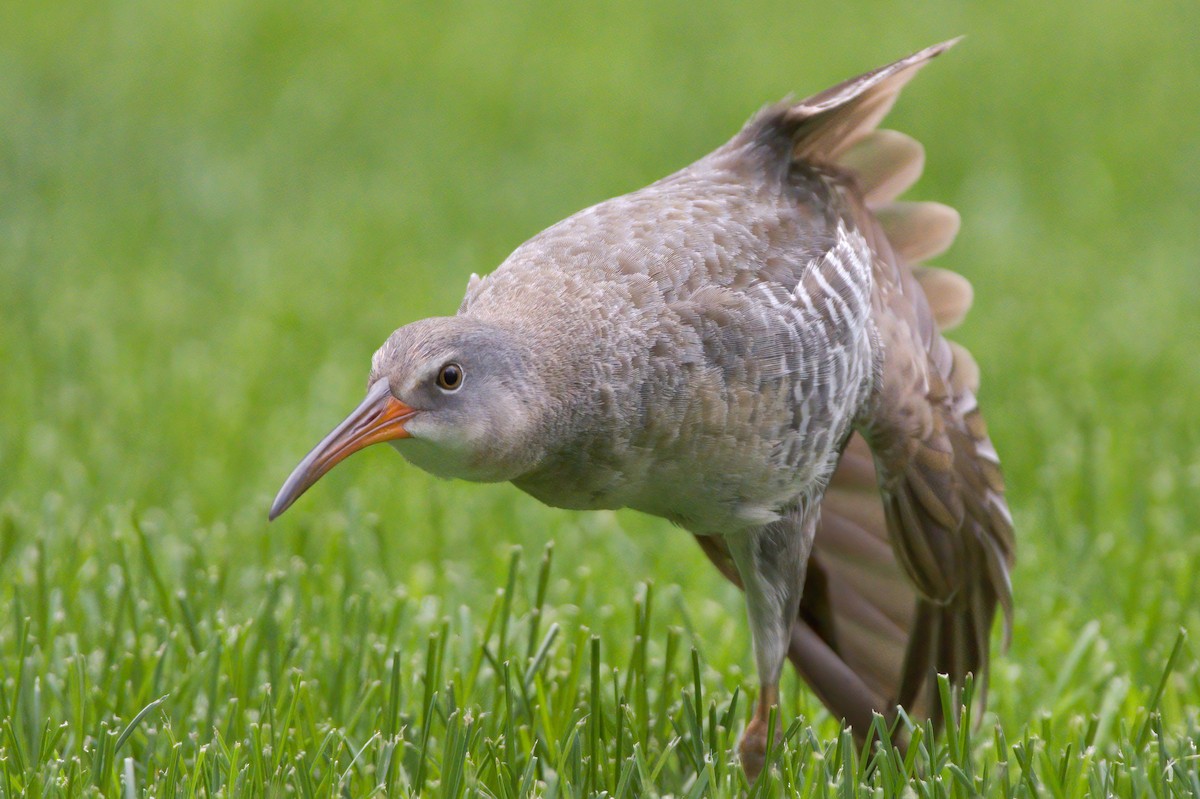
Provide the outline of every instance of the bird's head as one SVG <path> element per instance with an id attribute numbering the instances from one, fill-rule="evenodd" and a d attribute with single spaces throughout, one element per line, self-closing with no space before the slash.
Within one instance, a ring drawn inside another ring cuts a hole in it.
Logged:
<path id="1" fill-rule="evenodd" d="M 508 481 L 530 470 L 544 455 L 545 403 L 537 400 L 545 395 L 532 350 L 512 331 L 463 316 L 425 319 L 395 330 L 374 356 L 365 400 L 302 460 L 284 484 L 271 507 L 270 518 L 274 519 L 336 464 L 358 450 L 375 443 L 390 442 L 408 461 L 435 475 L 481 481 Z"/>

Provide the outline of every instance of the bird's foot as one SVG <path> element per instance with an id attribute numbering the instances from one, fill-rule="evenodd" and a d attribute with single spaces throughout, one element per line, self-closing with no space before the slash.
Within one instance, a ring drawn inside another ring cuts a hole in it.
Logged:
<path id="1" fill-rule="evenodd" d="M 768 721 L 765 716 L 756 714 L 747 726 L 739 743 L 739 756 L 742 767 L 749 783 L 753 784 L 760 774 L 765 765 L 768 749 Z M 776 744 L 782 739 L 782 727 L 777 720 L 774 740 Z"/>
<path id="2" fill-rule="evenodd" d="M 760 774 L 765 764 L 768 748 L 768 734 L 772 708 L 778 708 L 779 694 L 777 682 L 762 684 L 753 716 L 746 728 L 739 744 L 739 754 L 742 766 L 749 783 L 753 784 Z M 776 710 L 776 734 L 773 739 L 778 743 L 782 731 Z"/>
<path id="3" fill-rule="evenodd" d="M 739 755 L 741 764 L 749 783 L 753 784 L 761 772 L 765 763 L 767 751 L 767 723 L 756 717 L 749 723 L 742 736 L 739 746 Z"/>

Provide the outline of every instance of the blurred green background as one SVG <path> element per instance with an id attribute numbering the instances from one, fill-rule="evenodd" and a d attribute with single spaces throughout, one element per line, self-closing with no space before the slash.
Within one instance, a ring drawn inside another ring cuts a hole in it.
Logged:
<path id="1" fill-rule="evenodd" d="M 130 514 L 140 519 L 169 593 L 210 575 L 200 627 L 253 617 L 266 575 L 326 565 L 345 580 L 310 590 L 434 598 L 433 617 L 462 605 L 482 610 L 504 580 L 510 545 L 558 544 L 551 602 L 570 608 L 620 652 L 638 580 L 679 586 L 666 622 L 693 624 L 709 664 L 735 682 L 750 666 L 740 602 L 680 531 L 631 513 L 580 514 L 546 509 L 509 487 L 438 483 L 379 447 L 338 468 L 279 522 L 266 526 L 267 504 L 293 464 L 361 398 L 372 351 L 397 326 L 423 316 L 453 313 L 471 271 L 487 272 L 524 238 L 579 208 L 644 185 L 718 147 L 761 105 L 792 92 L 801 96 L 950 36 L 968 37 L 912 83 L 887 122 L 927 145 L 927 172 L 909 196 L 954 204 L 964 216 L 960 239 L 938 263 L 965 273 L 976 286 L 975 310 L 955 336 L 974 352 L 984 373 L 981 400 L 1007 471 L 1019 542 L 1016 642 L 998 664 L 992 704 L 1000 721 L 1017 725 L 1038 713 L 1090 712 L 1122 684 L 1132 705 L 1157 678 L 1179 624 L 1200 631 L 1196 575 L 1200 567 L 1200 157 L 1200 4 L 1187 0 L 1140 3 L 698 3 L 284 2 L 130 2 L 0 3 L 0 503 L 0 601 L 14 623 L 41 599 L 43 649 L 60 636 L 101 637 L 116 583 L 139 584 L 141 569 L 120 565 Z M 1058 685 L 1065 656 L 1092 629 L 1078 685 Z M 132 697 L 106 707 L 126 719 L 140 707 Z M 1170 695 L 1185 709 L 1195 687 Z M 10 661 L 17 633 L 0 634 Z M 1194 683 L 1194 658 L 1179 678 Z"/>

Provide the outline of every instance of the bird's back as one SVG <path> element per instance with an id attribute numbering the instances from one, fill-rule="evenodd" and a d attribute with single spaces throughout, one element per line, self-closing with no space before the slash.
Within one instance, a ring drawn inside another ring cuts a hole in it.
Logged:
<path id="1" fill-rule="evenodd" d="M 460 312 L 521 328 L 552 352 L 561 349 L 571 362 L 562 379 L 576 382 L 570 429 L 580 432 L 540 471 L 516 483 L 550 504 L 574 507 L 632 507 L 670 518 L 697 532 L 724 532 L 769 521 L 826 475 L 841 446 L 870 368 L 867 325 L 870 258 L 865 241 L 849 227 L 844 173 L 811 165 L 780 169 L 780 154 L 769 151 L 770 110 L 760 115 L 727 145 L 685 169 L 636 192 L 595 205 L 542 232 L 516 250 L 497 271 L 472 286 Z"/>

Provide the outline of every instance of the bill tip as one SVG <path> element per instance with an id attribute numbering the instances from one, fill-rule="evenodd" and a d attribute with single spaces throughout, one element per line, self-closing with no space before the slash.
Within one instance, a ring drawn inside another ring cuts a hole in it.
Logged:
<path id="1" fill-rule="evenodd" d="M 273 502 L 268 514 L 268 522 L 274 521 L 277 518 L 288 508 L 291 503 L 282 501 L 282 497 L 277 497 L 274 502 Z"/>

